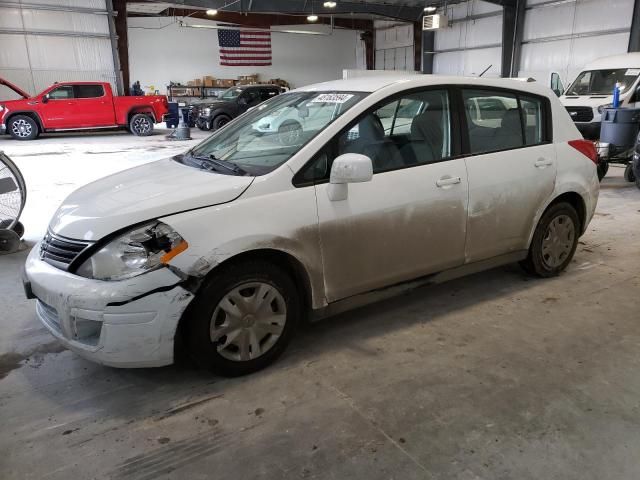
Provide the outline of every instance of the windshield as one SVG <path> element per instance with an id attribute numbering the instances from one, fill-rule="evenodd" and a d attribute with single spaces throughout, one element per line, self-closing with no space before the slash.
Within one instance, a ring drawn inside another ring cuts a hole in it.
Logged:
<path id="1" fill-rule="evenodd" d="M 640 74 L 640 69 L 624 69 L 597 70 L 585 71 L 581 73 L 567 90 L 567 95 L 598 95 L 602 94 L 609 95 L 613 94 L 613 90 L 616 83 L 620 82 L 620 93 L 623 93 L 633 85 Z"/>
<path id="2" fill-rule="evenodd" d="M 232 100 L 240 96 L 240 94 L 244 91 L 240 88 L 234 87 L 232 87 L 222 93 L 219 97 L 220 98 L 226 100 Z"/>
<path id="3" fill-rule="evenodd" d="M 277 96 L 259 105 L 217 132 L 186 154 L 183 163 L 204 168 L 211 167 L 211 160 L 234 167 L 235 171 L 230 168 L 218 169 L 214 163 L 212 168 L 222 173 L 260 175 L 270 172 L 285 162 L 328 125 L 367 95 L 359 92 L 296 92 Z"/>

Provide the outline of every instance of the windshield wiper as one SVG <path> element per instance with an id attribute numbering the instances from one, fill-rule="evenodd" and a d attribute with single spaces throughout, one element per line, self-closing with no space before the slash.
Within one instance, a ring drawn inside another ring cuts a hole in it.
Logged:
<path id="1" fill-rule="evenodd" d="M 205 168 L 211 169 L 219 171 L 220 168 L 233 172 L 235 175 L 244 176 L 248 175 L 248 172 L 239 166 L 234 163 L 216 158 L 212 153 L 208 157 L 204 157 L 191 154 L 192 157 L 202 162 L 202 166 Z"/>

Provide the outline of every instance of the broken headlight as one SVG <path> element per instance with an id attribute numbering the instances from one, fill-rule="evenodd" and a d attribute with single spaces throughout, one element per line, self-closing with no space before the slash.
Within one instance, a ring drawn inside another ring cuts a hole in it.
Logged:
<path id="1" fill-rule="evenodd" d="M 188 247 L 187 242 L 169 226 L 161 222 L 154 222 L 130 231 L 112 240 L 96 252 L 81 265 L 76 273 L 82 277 L 103 280 L 121 280 L 129 278 L 154 270 L 163 266 Z"/>

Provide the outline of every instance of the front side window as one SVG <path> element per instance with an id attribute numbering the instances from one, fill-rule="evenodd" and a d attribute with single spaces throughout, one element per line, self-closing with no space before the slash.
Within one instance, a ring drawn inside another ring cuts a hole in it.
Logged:
<path id="1" fill-rule="evenodd" d="M 265 101 L 275 96 L 279 93 L 277 90 L 273 89 L 266 89 L 261 91 L 261 101 Z"/>
<path id="2" fill-rule="evenodd" d="M 96 98 L 104 96 L 104 89 L 102 85 L 75 85 L 74 90 L 75 98 Z"/>
<path id="3" fill-rule="evenodd" d="M 634 85 L 640 74 L 640 69 L 636 68 L 622 69 L 594 70 L 581 72 L 576 79 L 567 90 L 567 95 L 611 95 L 616 84 L 620 82 L 620 92 L 624 93 Z"/>
<path id="4" fill-rule="evenodd" d="M 219 130 L 185 155 L 175 160 L 192 166 L 217 170 L 222 162 L 228 166 L 240 167 L 236 172 L 260 175 L 270 172 L 285 162 L 332 122 L 364 98 L 368 94 L 360 92 L 296 92 L 277 96 L 251 110 L 224 128 Z M 224 173 L 234 172 L 229 167 Z"/>
<path id="5" fill-rule="evenodd" d="M 74 97 L 74 93 L 73 86 L 67 85 L 61 86 L 56 88 L 48 93 L 48 98 L 52 100 L 56 100 L 73 99 Z"/>
<path id="6" fill-rule="evenodd" d="M 358 153 L 368 156 L 372 161 L 374 174 L 405 167 L 436 162 L 451 156 L 450 113 L 448 95 L 445 90 L 430 90 L 421 92 L 407 94 L 386 103 L 366 115 L 354 126 L 342 134 L 338 139 L 338 155 L 346 153 Z"/>
<path id="7" fill-rule="evenodd" d="M 243 89 L 235 87 L 232 87 L 223 92 L 219 97 L 220 98 L 224 100 L 233 100 L 240 96 L 242 94 L 243 90 Z"/>

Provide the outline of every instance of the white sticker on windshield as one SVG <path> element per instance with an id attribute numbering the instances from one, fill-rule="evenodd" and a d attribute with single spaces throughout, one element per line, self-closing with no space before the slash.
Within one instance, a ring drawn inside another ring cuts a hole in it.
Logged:
<path id="1" fill-rule="evenodd" d="M 625 72 L 625 76 L 636 76 L 640 75 L 640 69 L 629 69 Z"/>
<path id="2" fill-rule="evenodd" d="M 310 101 L 313 103 L 332 103 L 341 104 L 346 102 L 355 95 L 349 94 L 321 94 Z"/>

